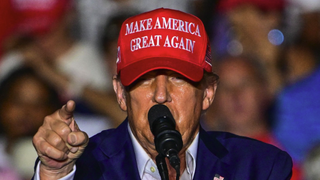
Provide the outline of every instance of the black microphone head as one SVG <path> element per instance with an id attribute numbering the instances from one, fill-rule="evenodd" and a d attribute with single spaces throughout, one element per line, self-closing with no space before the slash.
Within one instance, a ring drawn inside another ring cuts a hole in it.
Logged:
<path id="1" fill-rule="evenodd" d="M 168 107 L 164 105 L 159 104 L 155 104 L 157 105 L 152 106 L 149 111 L 148 114 L 148 118 L 150 126 L 151 128 L 153 125 L 154 121 L 160 118 L 165 118 L 169 119 L 175 124 L 174 118 L 173 117 Z"/>
<path id="2" fill-rule="evenodd" d="M 151 131 L 155 137 L 154 139 L 155 147 L 157 151 L 161 156 L 169 158 L 170 165 L 176 169 L 177 173 L 177 179 L 179 176 L 180 164 L 180 160 L 178 156 L 179 151 L 182 149 L 183 143 L 181 134 L 175 129 L 176 124 L 174 119 L 168 107 L 164 105 L 157 104 L 150 108 L 148 114 L 148 118 Z M 158 167 L 158 162 L 157 165 Z"/>

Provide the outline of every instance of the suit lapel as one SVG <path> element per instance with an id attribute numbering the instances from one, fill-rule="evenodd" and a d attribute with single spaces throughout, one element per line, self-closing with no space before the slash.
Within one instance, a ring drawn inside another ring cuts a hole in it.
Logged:
<path id="1" fill-rule="evenodd" d="M 126 119 L 112 134 L 107 137 L 109 138 L 104 139 L 102 144 L 101 149 L 108 158 L 102 160 L 100 164 L 103 171 L 103 175 L 104 179 L 123 179 L 138 180 L 140 179 L 138 171 L 134 152 L 133 147 L 128 130 L 128 123 Z"/>
<path id="2" fill-rule="evenodd" d="M 100 166 L 103 171 L 103 175 L 104 179 L 121 179 L 140 180 L 139 173 L 137 167 L 136 160 L 132 144 L 129 133 L 127 128 L 128 124 L 126 119 L 121 125 L 108 136 L 103 141 L 100 147 L 102 152 L 107 157 L 100 160 Z M 215 176 L 223 177 L 226 180 L 232 179 L 233 173 L 228 164 L 226 159 L 228 156 L 228 152 L 226 148 L 215 138 L 215 136 L 206 132 L 200 127 L 198 150 L 197 157 L 197 163 L 196 172 L 194 178 L 196 180 L 213 180 Z"/>
<path id="3" fill-rule="evenodd" d="M 233 173 L 228 164 L 225 160 L 228 154 L 227 150 L 214 136 L 210 135 L 201 128 L 200 129 L 198 151 L 196 167 L 196 171 L 194 179 L 197 180 L 213 180 L 215 176 L 218 177 L 223 177 L 224 180 L 227 180 L 232 179 L 232 175 Z"/>

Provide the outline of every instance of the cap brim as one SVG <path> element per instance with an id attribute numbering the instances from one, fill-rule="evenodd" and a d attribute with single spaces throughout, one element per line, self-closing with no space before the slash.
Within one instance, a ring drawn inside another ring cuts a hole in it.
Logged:
<path id="1" fill-rule="evenodd" d="M 156 58 L 155 57 L 147 59 L 137 61 L 139 62 L 133 63 L 123 68 L 120 73 L 120 77 L 121 81 L 124 86 L 128 86 L 140 77 L 146 73 L 154 70 L 163 69 L 171 70 L 176 72 L 180 74 L 194 82 L 198 82 L 202 79 L 203 75 L 203 68 L 189 62 L 177 59 L 171 58 L 166 58 L 162 57 Z"/>

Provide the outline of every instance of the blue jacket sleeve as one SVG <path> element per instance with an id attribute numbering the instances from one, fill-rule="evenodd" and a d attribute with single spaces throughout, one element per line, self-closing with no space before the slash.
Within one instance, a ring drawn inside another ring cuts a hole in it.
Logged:
<path id="1" fill-rule="evenodd" d="M 274 162 L 272 170 L 268 179 L 271 180 L 276 180 L 274 179 L 281 180 L 290 180 L 292 175 L 292 167 L 293 165 L 291 157 L 284 151 L 280 151 L 274 160 Z"/>

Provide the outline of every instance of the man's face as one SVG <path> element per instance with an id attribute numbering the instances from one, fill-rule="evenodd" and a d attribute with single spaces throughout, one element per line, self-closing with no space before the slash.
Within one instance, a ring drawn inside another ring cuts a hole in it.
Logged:
<path id="1" fill-rule="evenodd" d="M 206 88 L 202 87 L 201 83 L 193 83 L 189 81 L 184 77 L 177 73 L 167 70 L 156 70 L 148 73 L 139 78 L 133 85 L 129 87 L 125 96 L 129 123 L 133 133 L 138 140 L 142 147 L 146 149 L 148 153 L 157 155 L 154 145 L 154 137 L 149 127 L 148 118 L 148 112 L 151 107 L 156 104 L 162 104 L 167 106 L 170 110 L 176 122 L 176 129 L 181 133 L 184 144 L 184 148 L 188 147 L 197 133 L 199 128 L 199 119 L 202 111 L 208 108 L 206 95 L 211 93 L 206 92 Z"/>

